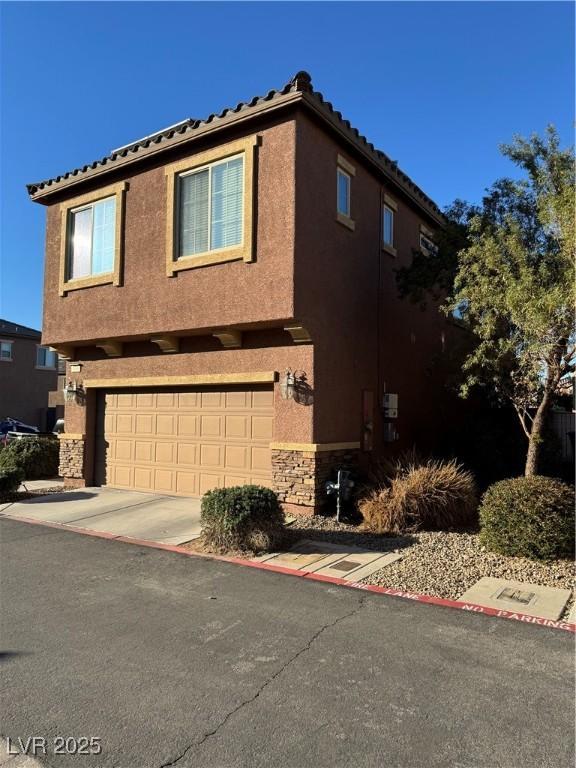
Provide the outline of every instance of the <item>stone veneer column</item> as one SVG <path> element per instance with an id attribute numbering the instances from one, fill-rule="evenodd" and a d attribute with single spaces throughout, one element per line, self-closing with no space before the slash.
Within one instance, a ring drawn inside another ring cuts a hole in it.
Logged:
<path id="1" fill-rule="evenodd" d="M 273 486 L 286 512 L 291 514 L 312 515 L 319 512 L 326 500 L 325 483 L 339 469 L 354 469 L 358 462 L 358 448 L 328 448 L 324 451 L 322 446 L 312 449 L 312 445 L 310 450 L 287 448 L 272 448 L 272 474 Z"/>
<path id="2" fill-rule="evenodd" d="M 59 474 L 64 480 L 65 486 L 78 487 L 85 487 L 84 468 L 85 440 L 83 436 L 67 436 L 64 434 L 60 439 L 60 453 Z"/>

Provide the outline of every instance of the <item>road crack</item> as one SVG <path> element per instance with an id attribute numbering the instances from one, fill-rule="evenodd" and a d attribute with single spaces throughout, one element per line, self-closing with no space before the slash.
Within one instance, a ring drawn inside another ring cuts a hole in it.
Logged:
<path id="1" fill-rule="evenodd" d="M 261 685 L 251 697 L 243 701 L 229 712 L 225 716 L 214 729 L 206 733 L 198 740 L 189 745 L 175 758 L 162 764 L 159 768 L 171 768 L 179 763 L 191 750 L 200 746 L 219 732 L 234 715 L 258 699 L 263 692 L 289 667 L 311 648 L 318 638 L 327 630 L 332 628 L 345 620 L 354 616 L 361 611 L 368 595 L 362 595 L 354 609 L 328 623 L 321 626 L 302 647 L 292 656 L 267 680 Z"/>

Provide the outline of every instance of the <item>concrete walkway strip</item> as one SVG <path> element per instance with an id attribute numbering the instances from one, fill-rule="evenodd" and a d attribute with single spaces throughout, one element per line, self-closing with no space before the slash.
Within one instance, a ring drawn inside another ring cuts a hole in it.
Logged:
<path id="1" fill-rule="evenodd" d="M 485 607 L 521 613 L 533 617 L 556 620 L 560 618 L 571 595 L 570 590 L 550 587 L 490 577 L 483 577 L 460 597 L 459 601 L 472 603 Z"/>
<path id="2" fill-rule="evenodd" d="M 342 578 L 348 581 L 357 581 L 367 577 L 372 573 L 400 559 L 401 555 L 393 552 L 385 553 L 373 550 L 368 550 L 353 546 L 340 545 L 329 542 L 305 539 L 298 542 L 288 551 L 252 558 L 252 562 L 263 562 L 269 565 L 275 565 L 294 570 L 317 574 Z"/>

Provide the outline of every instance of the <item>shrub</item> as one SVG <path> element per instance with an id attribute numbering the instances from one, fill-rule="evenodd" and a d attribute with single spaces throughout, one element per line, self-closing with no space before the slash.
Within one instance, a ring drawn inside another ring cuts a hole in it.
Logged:
<path id="1" fill-rule="evenodd" d="M 201 515 L 202 537 L 205 544 L 220 551 L 238 550 L 269 551 L 279 544 L 284 533 L 284 516 L 276 494 L 268 488 L 255 485 L 246 485 L 227 488 L 220 488 L 209 491 L 203 496 L 201 507 Z"/>
<path id="2" fill-rule="evenodd" d="M 0 497 L 17 491 L 24 478 L 24 474 L 20 468 L 2 468 L 0 471 Z"/>
<path id="3" fill-rule="evenodd" d="M 394 533 L 411 532 L 421 529 L 436 529 L 466 526 L 474 522 L 477 506 L 477 494 L 473 476 L 454 460 L 447 462 L 420 459 L 414 454 L 407 454 L 392 465 L 381 465 L 378 474 L 380 478 L 379 484 L 360 501 L 359 508 L 367 528 L 378 533 Z"/>
<path id="4" fill-rule="evenodd" d="M 559 480 L 542 476 L 532 476 L 503 480 L 492 485 L 483 496 L 480 508 L 481 542 L 490 550 L 507 555 L 547 560 L 562 557 L 570 557 L 574 554 L 575 538 L 574 488 Z"/>
<path id="5" fill-rule="evenodd" d="M 25 438 L 18 440 L 13 440 L 7 444 L 0 454 L 0 469 L 17 467 L 21 469 L 26 480 L 54 477 L 58 475 L 59 453 L 59 442 L 52 438 L 32 439 Z"/>

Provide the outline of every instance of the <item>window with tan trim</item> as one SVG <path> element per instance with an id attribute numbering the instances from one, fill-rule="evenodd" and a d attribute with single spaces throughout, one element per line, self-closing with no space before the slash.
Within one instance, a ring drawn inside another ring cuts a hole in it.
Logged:
<path id="1" fill-rule="evenodd" d="M 397 210 L 397 205 L 394 200 L 385 194 L 383 199 L 382 212 L 382 249 L 395 256 L 397 252 L 394 245 L 395 239 L 395 217 Z"/>
<path id="2" fill-rule="evenodd" d="M 67 201 L 60 206 L 61 218 L 61 246 L 59 292 L 63 297 L 68 291 L 106 284 L 121 285 L 122 253 L 122 228 L 124 209 L 124 194 L 127 187 L 127 182 L 122 182 Z"/>
<path id="3" fill-rule="evenodd" d="M 340 155 L 337 156 L 336 190 L 336 220 L 354 232 L 355 224 L 351 216 L 351 199 L 352 179 L 356 173 L 356 169 L 347 159 Z"/>
<path id="4" fill-rule="evenodd" d="M 182 270 L 235 260 L 253 261 L 253 201 L 254 155 L 259 137 L 252 136 L 195 155 L 166 167 L 167 188 L 166 268 L 168 277 Z"/>
<path id="5" fill-rule="evenodd" d="M 57 353 L 49 347 L 37 346 L 36 367 L 42 369 L 47 369 L 52 370 L 56 369 L 57 363 Z"/>
<path id="6" fill-rule="evenodd" d="M 12 362 L 13 358 L 12 353 L 12 348 L 13 342 L 8 340 L 0 340 L 0 361 Z"/>

